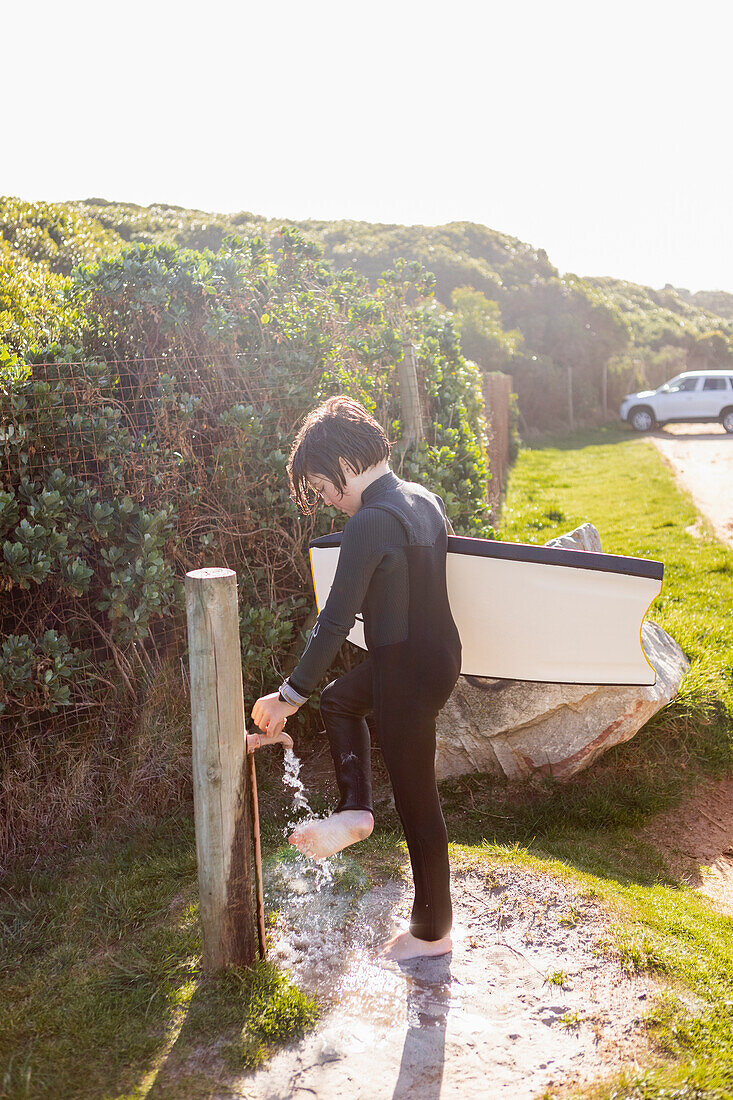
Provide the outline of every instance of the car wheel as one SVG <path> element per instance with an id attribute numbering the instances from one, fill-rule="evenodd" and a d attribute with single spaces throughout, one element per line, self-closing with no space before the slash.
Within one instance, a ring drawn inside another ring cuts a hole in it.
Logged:
<path id="1" fill-rule="evenodd" d="M 646 407 L 637 407 L 632 409 L 629 415 L 629 421 L 633 429 L 637 431 L 649 431 L 655 424 L 655 419 L 651 411 Z"/>
<path id="2" fill-rule="evenodd" d="M 733 434 L 733 408 L 725 408 L 721 414 L 720 421 L 727 432 Z"/>

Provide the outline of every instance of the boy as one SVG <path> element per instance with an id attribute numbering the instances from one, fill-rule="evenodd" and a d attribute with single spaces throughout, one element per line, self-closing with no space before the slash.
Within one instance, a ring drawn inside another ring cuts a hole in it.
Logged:
<path id="1" fill-rule="evenodd" d="M 320 702 L 341 798 L 335 812 L 328 819 L 305 822 L 293 831 L 289 841 L 314 860 L 326 857 L 368 836 L 373 828 L 369 731 L 364 715 L 374 712 L 376 729 L 410 854 L 416 892 L 409 930 L 394 936 L 381 953 L 395 960 L 450 952 L 452 915 L 447 835 L 434 777 L 435 719 L 454 687 L 461 667 L 461 642 L 450 611 L 446 585 L 447 520 L 442 500 L 421 485 L 401 480 L 389 467 L 390 444 L 383 429 L 360 404 L 344 396 L 332 397 L 308 415 L 293 444 L 288 465 L 292 498 L 307 513 L 316 505 L 311 492 L 347 514 L 334 581 L 298 664 L 278 692 L 259 698 L 252 710 L 253 721 L 271 740 L 281 733 L 286 720 L 307 700 L 335 658 L 361 610 L 369 655 L 361 664 L 325 687 Z"/>

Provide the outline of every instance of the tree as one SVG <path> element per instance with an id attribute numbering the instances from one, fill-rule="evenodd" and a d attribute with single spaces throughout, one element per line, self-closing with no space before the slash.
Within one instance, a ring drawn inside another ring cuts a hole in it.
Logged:
<path id="1" fill-rule="evenodd" d="M 462 350 L 465 356 L 475 361 L 486 371 L 509 371 L 514 357 L 522 347 L 524 341 L 521 333 L 517 330 L 505 331 L 502 325 L 499 304 L 487 298 L 484 293 L 469 286 L 455 288 L 451 295 L 451 302 L 460 336 Z"/>
<path id="2" fill-rule="evenodd" d="M 733 341 L 721 331 L 713 331 L 701 335 L 696 338 L 690 350 L 688 362 L 691 369 L 727 369 L 733 362 Z"/>

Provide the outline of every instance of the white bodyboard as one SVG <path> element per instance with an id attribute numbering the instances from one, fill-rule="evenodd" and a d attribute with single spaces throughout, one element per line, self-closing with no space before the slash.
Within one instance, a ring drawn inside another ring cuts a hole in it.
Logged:
<path id="1" fill-rule="evenodd" d="M 449 536 L 446 575 L 450 607 L 462 641 L 462 675 L 559 683 L 649 685 L 656 683 L 656 672 L 643 651 L 640 623 L 662 587 L 663 564 L 652 560 L 576 550 Z M 338 564 L 340 533 L 314 540 L 310 546 L 312 575 L 319 612 L 326 602 Z M 367 649 L 360 616 L 347 638 L 359 647 Z"/>

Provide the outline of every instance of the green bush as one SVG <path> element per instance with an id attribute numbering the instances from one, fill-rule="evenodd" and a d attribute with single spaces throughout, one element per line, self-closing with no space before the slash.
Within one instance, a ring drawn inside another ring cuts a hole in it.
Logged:
<path id="1" fill-rule="evenodd" d="M 243 672 L 247 698 L 271 689 L 300 645 L 312 600 L 307 544 L 343 519 L 331 509 L 304 520 L 289 497 L 285 465 L 297 422 L 314 404 L 331 393 L 347 392 L 365 403 L 390 430 L 403 473 L 441 492 L 457 532 L 492 535 L 484 499 L 487 474 L 480 375 L 463 359 L 453 321 L 429 308 L 433 279 L 418 263 L 400 262 L 382 275 L 376 290 L 352 270 L 335 273 L 323 262 L 320 247 L 286 226 L 272 252 L 261 238 L 229 238 L 220 253 L 182 251 L 169 244 L 135 244 L 73 272 L 63 291 L 74 304 L 77 344 L 0 354 L 0 410 L 3 456 L 0 480 L 0 584 L 5 594 L 0 619 L 6 641 L 0 654 L 0 698 L 5 746 L 34 731 L 53 741 L 52 715 L 119 713 L 132 723 L 148 675 L 167 654 L 178 655 L 185 638 L 184 574 L 208 564 L 228 564 L 237 571 Z M 408 340 L 416 346 L 428 423 L 426 440 L 404 454 L 395 370 Z"/>
<path id="2" fill-rule="evenodd" d="M 110 253 L 122 243 L 115 230 L 103 227 L 95 217 L 89 215 L 79 204 L 31 202 L 11 197 L 0 197 L 0 237 L 7 241 L 15 253 L 44 266 L 50 271 L 67 275 L 79 264 L 87 263 L 101 255 Z"/>

